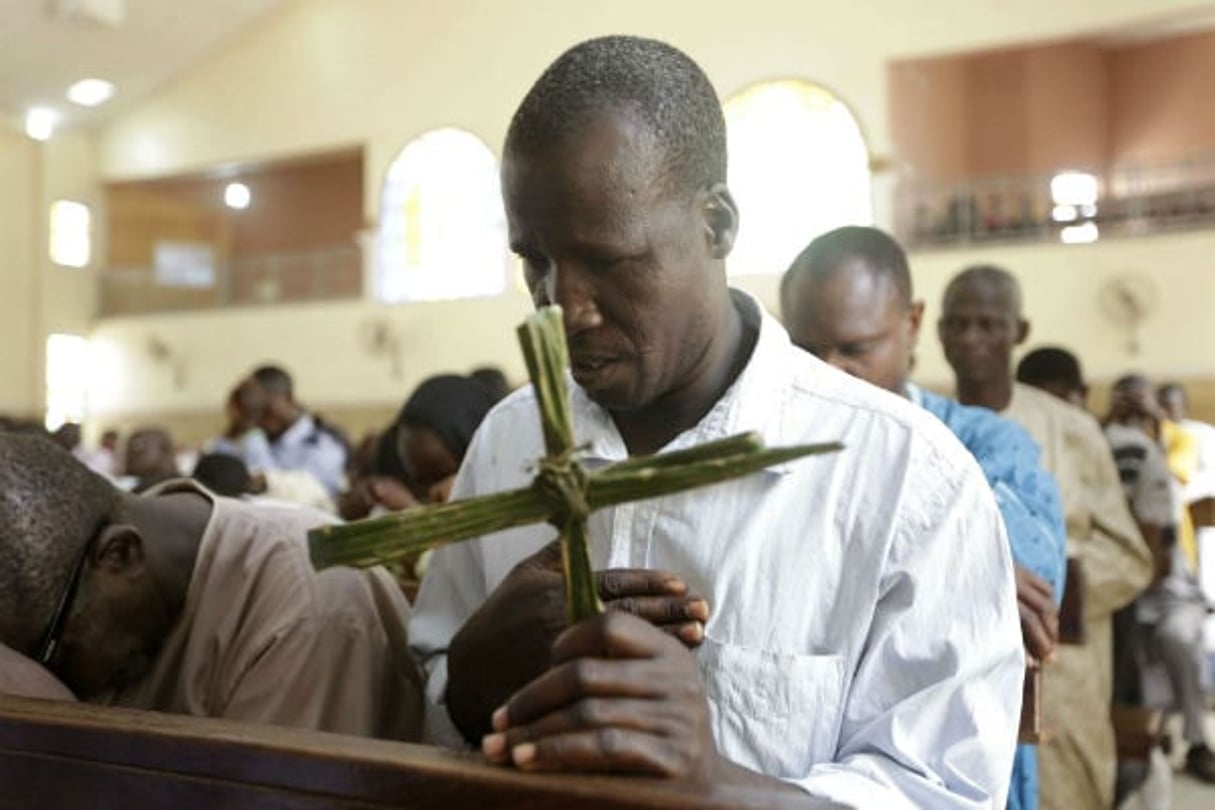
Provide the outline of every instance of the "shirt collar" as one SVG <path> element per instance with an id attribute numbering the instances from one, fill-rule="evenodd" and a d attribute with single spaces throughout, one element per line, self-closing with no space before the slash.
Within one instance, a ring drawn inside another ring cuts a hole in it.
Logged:
<path id="1" fill-rule="evenodd" d="M 793 349 L 785 329 L 749 294 L 732 288 L 732 299 L 746 326 L 758 329 L 758 336 L 750 358 L 737 378 L 700 422 L 676 437 L 659 452 L 666 452 L 688 448 L 748 431 L 758 432 L 768 448 L 789 443 L 784 434 L 785 414 L 789 405 L 788 356 Z M 569 377 L 572 407 L 579 441 L 587 442 L 586 458 L 591 466 L 624 460 L 628 455 L 624 442 L 608 412 L 596 403 Z M 783 474 L 792 469 L 792 461 L 766 468 L 769 473 Z"/>
<path id="2" fill-rule="evenodd" d="M 301 414 L 289 428 L 272 441 L 272 444 L 283 446 L 293 446 L 301 444 L 312 435 L 315 429 L 314 419 L 306 412 L 301 412 Z"/>

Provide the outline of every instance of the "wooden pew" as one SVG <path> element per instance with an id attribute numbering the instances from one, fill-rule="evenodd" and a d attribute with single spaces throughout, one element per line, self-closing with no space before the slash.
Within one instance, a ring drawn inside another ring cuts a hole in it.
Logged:
<path id="1" fill-rule="evenodd" d="M 1196 528 L 1208 528 L 1215 527 L 1215 497 L 1207 497 L 1193 503 L 1188 507 L 1191 515 L 1192 520 Z"/>
<path id="2" fill-rule="evenodd" d="M 0 810 L 73 810 L 141 810 L 145 808 L 248 810 L 376 810 L 382 808 L 610 808 L 650 810 L 665 808 L 824 807 L 829 806 L 761 791 L 695 792 L 661 780 L 603 776 L 595 777 L 528 774 L 484 764 L 478 757 L 426 747 L 301 730 L 277 728 L 79 704 L 31 700 L 0 695 Z"/>

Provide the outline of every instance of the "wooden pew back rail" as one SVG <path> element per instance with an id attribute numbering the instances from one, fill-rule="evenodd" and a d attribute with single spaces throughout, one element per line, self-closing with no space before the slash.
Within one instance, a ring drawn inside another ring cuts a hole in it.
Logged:
<path id="1" fill-rule="evenodd" d="M 693 807 L 718 808 L 792 806 L 783 796 L 746 790 L 706 796 L 657 780 L 525 774 L 484 764 L 478 757 L 426 747 L 300 730 L 267 727 L 69 703 L 30 700 L 0 695 L 0 810 L 89 808 L 93 810 L 152 808 L 183 810 L 294 810 L 406 808 L 634 808 L 640 810 Z"/>

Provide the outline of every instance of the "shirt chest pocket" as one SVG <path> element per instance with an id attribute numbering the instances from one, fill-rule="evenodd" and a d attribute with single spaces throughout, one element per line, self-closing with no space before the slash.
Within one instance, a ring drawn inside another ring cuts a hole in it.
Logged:
<path id="1" fill-rule="evenodd" d="M 844 656 L 778 653 L 735 646 L 706 639 L 698 652 L 701 674 L 710 708 L 714 736 L 720 753 L 731 761 L 767 775 L 788 778 L 803 778 L 814 763 L 832 760 L 836 749 L 844 695 Z"/>

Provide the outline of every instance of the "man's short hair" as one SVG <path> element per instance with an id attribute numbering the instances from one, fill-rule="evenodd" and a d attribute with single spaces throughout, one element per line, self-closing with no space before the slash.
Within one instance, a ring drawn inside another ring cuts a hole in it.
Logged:
<path id="1" fill-rule="evenodd" d="M 566 51 L 546 69 L 524 98 L 509 125 L 505 151 L 533 154 L 562 142 L 591 119 L 609 111 L 626 111 L 637 115 L 660 144 L 665 178 L 673 192 L 693 192 L 725 181 L 727 164 L 725 124 L 721 105 L 707 76 L 690 57 L 667 43 L 633 36 L 606 36 L 586 41 Z"/>
<path id="2" fill-rule="evenodd" d="M 1066 349 L 1059 347 L 1041 347 L 1026 354 L 1017 365 L 1015 376 L 1017 381 L 1030 385 L 1039 386 L 1054 383 L 1060 383 L 1073 390 L 1082 390 L 1086 388 L 1079 359 Z"/>
<path id="3" fill-rule="evenodd" d="M 231 455 L 222 453 L 211 453 L 200 456 L 192 473 L 192 477 L 211 491 L 219 495 L 229 497 L 239 497 L 251 491 L 251 477 L 248 469 L 241 459 Z"/>
<path id="4" fill-rule="evenodd" d="M 289 400 L 294 400 L 293 380 L 290 374 L 280 366 L 274 365 L 264 365 L 254 370 L 252 377 L 256 382 L 270 393 L 283 395 Z"/>
<path id="5" fill-rule="evenodd" d="M 1112 390 L 1123 390 L 1139 388 L 1142 389 L 1151 389 L 1152 385 L 1150 380 L 1145 374 L 1138 372 L 1130 372 L 1119 377 L 1114 381 L 1111 387 Z"/>
<path id="6" fill-rule="evenodd" d="M 494 393 L 486 386 L 470 377 L 448 374 L 432 376 L 422 382 L 403 405 L 396 422 L 398 431 L 402 426 L 424 427 L 432 431 L 455 458 L 462 461 L 479 426 L 498 400 Z"/>
<path id="7" fill-rule="evenodd" d="M 1011 315 L 1019 319 L 1023 314 L 1023 297 L 1021 287 L 1016 277 L 1011 272 L 1001 267 L 989 264 L 968 267 L 954 277 L 947 286 L 943 298 L 944 305 L 947 306 L 951 298 L 961 286 L 976 284 L 987 286 L 997 291 L 1009 304 L 1012 309 Z"/>
<path id="8" fill-rule="evenodd" d="M 28 635 L 49 624 L 56 604 L 83 549 L 102 526 L 111 519 L 120 500 L 119 492 L 109 483 L 50 440 L 33 435 L 0 433 L 0 620 L 0 626 L 16 620 Z M 19 646 L 19 651 L 29 655 L 37 637 L 0 639 Z"/>
<path id="9" fill-rule="evenodd" d="M 846 225 L 819 236 L 809 243 L 795 259 L 781 281 L 780 294 L 782 310 L 788 318 L 796 307 L 795 293 L 802 280 L 828 280 L 851 262 L 860 260 L 869 272 L 887 279 L 894 285 L 903 304 L 911 305 L 913 288 L 906 252 L 893 237 L 878 228 Z"/>
<path id="10" fill-rule="evenodd" d="M 1182 402 L 1188 404 L 1188 394 L 1184 386 L 1179 383 L 1170 381 L 1160 384 L 1157 389 L 1157 397 L 1164 398 L 1171 394 L 1175 394 L 1181 397 Z"/>
<path id="11" fill-rule="evenodd" d="M 503 399 L 512 391 L 505 374 L 500 368 L 493 366 L 484 366 L 475 369 L 468 374 L 470 378 L 479 382 L 491 391 L 496 401 Z"/>

